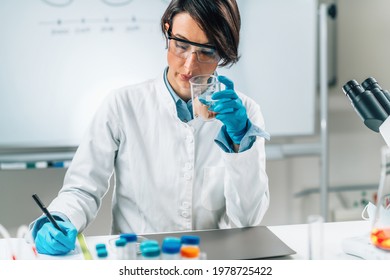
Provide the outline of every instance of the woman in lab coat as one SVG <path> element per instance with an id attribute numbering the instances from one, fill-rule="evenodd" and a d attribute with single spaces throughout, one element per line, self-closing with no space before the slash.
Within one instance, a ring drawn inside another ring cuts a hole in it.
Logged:
<path id="1" fill-rule="evenodd" d="M 207 122 L 192 115 L 189 79 L 198 74 L 213 74 L 218 66 L 229 66 L 238 61 L 238 50 L 240 23 L 240 16 L 235 0 L 172 0 L 161 19 L 161 28 L 166 37 L 168 67 L 155 79 L 118 89 L 110 93 L 97 112 L 66 174 L 63 187 L 49 206 L 49 210 L 57 220 L 66 235 L 57 230 L 46 218 L 40 218 L 31 225 L 38 252 L 46 254 L 65 254 L 74 248 L 77 232 L 83 231 L 96 217 L 103 197 L 107 193 L 111 176 L 115 176 L 115 187 L 112 204 L 112 233 L 134 232 L 138 234 L 206 229 L 252 226 L 259 225 L 269 205 L 268 179 L 265 170 L 264 138 L 268 138 L 259 105 L 248 97 L 235 91 L 233 82 L 224 76 L 218 79 L 227 86 L 225 90 L 213 94 L 217 101 L 213 108 L 217 115 L 216 120 Z"/>

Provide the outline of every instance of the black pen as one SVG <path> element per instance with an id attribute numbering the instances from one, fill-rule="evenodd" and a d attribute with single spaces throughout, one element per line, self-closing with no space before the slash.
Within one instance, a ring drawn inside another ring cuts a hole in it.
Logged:
<path id="1" fill-rule="evenodd" d="M 37 194 L 33 194 L 32 196 L 35 201 L 41 209 L 45 215 L 53 225 L 54 227 L 60 231 L 65 235 L 66 235 L 66 232 L 62 229 L 59 226 L 56 221 L 47 209 L 40 199 Z"/>

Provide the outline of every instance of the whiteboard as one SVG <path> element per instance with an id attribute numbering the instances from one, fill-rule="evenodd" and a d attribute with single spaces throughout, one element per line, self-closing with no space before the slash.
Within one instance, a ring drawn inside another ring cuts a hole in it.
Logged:
<path id="1" fill-rule="evenodd" d="M 36 147 L 77 146 L 90 120 L 101 101 L 111 89 L 143 81 L 161 74 L 166 64 L 165 40 L 160 30 L 160 19 L 168 3 L 162 0 L 69 0 L 1 0 L 0 10 L 2 42 L 0 46 L 0 147 Z"/>
<path id="2" fill-rule="evenodd" d="M 165 40 L 160 30 L 160 19 L 169 1 L 160 0 L 1 0 L 0 10 L 2 42 L 0 46 L 0 151 L 8 148 L 77 147 L 86 128 L 100 102 L 111 89 L 143 81 L 161 74 L 166 64 Z M 227 75 L 233 79 L 237 89 L 254 98 L 260 105 L 266 121 L 266 130 L 273 136 L 313 134 L 314 130 L 315 114 L 317 3 L 313 0 L 240 0 L 239 4 L 242 18 L 242 36 L 240 49 L 241 59 L 238 64 L 229 69 L 218 69 L 219 73 Z"/>

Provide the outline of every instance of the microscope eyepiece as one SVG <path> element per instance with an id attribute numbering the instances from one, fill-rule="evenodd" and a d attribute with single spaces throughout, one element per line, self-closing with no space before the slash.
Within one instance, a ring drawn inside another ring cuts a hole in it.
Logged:
<path id="1" fill-rule="evenodd" d="M 355 80 L 352 80 L 348 81 L 343 87 L 343 91 L 344 89 L 345 94 L 348 94 L 354 87 L 359 86 L 359 83 Z"/>
<path id="2" fill-rule="evenodd" d="M 352 100 L 355 100 L 359 95 L 360 94 L 364 92 L 364 90 L 360 84 L 355 80 L 350 80 L 343 86 L 343 90 L 346 95 Z"/>
<path id="3" fill-rule="evenodd" d="M 365 90 L 371 90 L 375 88 L 377 88 L 381 90 L 382 89 L 379 85 L 375 78 L 371 77 L 368 78 L 362 82 L 362 85 Z"/>
<path id="4" fill-rule="evenodd" d="M 379 132 L 379 128 L 380 126 L 388 116 L 390 112 L 390 103 L 385 96 L 381 90 L 377 82 L 374 78 L 370 77 L 364 81 L 364 85 L 360 85 L 356 80 L 350 80 L 343 86 L 343 90 L 350 100 L 355 110 L 364 122 L 367 127 L 374 131 Z"/>

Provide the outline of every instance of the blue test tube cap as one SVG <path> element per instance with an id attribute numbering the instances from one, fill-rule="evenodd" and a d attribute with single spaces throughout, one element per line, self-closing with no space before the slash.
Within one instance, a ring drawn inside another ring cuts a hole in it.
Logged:
<path id="1" fill-rule="evenodd" d="M 200 244 L 200 238 L 199 236 L 191 235 L 183 235 L 181 238 L 181 243 L 184 244 L 189 245 L 193 245 L 195 246 Z"/>
<path id="2" fill-rule="evenodd" d="M 103 243 L 99 243 L 95 245 L 96 250 L 102 249 L 106 249 L 106 245 Z"/>
<path id="3" fill-rule="evenodd" d="M 166 242 L 176 242 L 181 243 L 181 239 L 177 237 L 174 237 L 168 236 L 163 239 L 163 243 Z"/>
<path id="4" fill-rule="evenodd" d="M 121 235 L 120 233 L 120 238 L 124 238 L 127 242 L 136 242 L 137 240 L 137 235 L 134 233 L 122 233 Z"/>
<path id="5" fill-rule="evenodd" d="M 122 238 L 120 238 L 115 241 L 115 245 L 118 247 L 123 247 L 125 246 L 127 242 L 126 239 Z"/>
<path id="6" fill-rule="evenodd" d="M 162 245 L 162 252 L 168 254 L 176 254 L 180 253 L 181 246 L 181 242 L 179 238 L 165 238 Z"/>
<path id="7" fill-rule="evenodd" d="M 108 255 L 108 253 L 106 249 L 101 248 L 97 250 L 97 256 L 100 257 L 107 257 Z"/>
<path id="8" fill-rule="evenodd" d="M 146 240 L 141 242 L 140 246 L 141 254 L 143 250 L 150 247 L 155 247 L 159 248 L 159 245 L 158 241 L 154 240 Z"/>
<path id="9" fill-rule="evenodd" d="M 160 254 L 160 248 L 157 246 L 150 246 L 142 249 L 141 252 L 142 256 L 146 258 L 154 258 L 159 256 Z"/>

